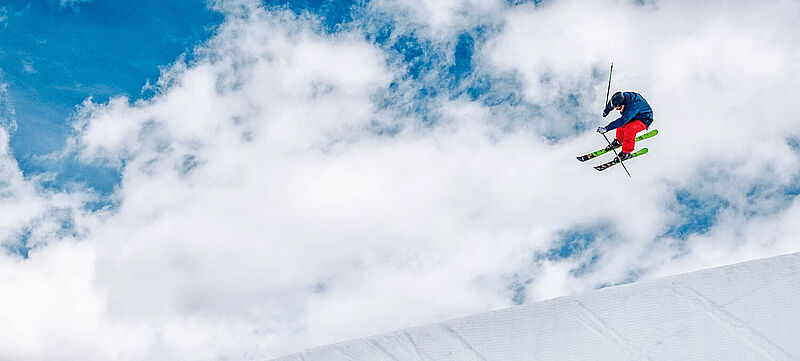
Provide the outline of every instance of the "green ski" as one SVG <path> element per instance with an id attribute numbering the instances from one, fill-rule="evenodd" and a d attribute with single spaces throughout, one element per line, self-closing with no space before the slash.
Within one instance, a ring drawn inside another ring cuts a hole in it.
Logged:
<path id="1" fill-rule="evenodd" d="M 579 161 L 584 162 L 588 160 L 604 154 L 610 151 L 604 149 L 600 149 L 600 150 L 580 156 L 576 157 Z M 651 138 L 658 134 L 658 130 L 655 129 L 651 131 L 636 137 L 636 142 L 646 139 Z"/>
<path id="2" fill-rule="evenodd" d="M 593 167 L 599 171 L 602 171 L 612 166 L 620 163 L 620 161 L 615 157 L 612 161 Z M 630 158 L 628 158 L 624 161 L 627 161 L 631 159 L 645 154 L 648 152 L 648 148 L 644 148 L 642 149 L 632 153 Z"/>

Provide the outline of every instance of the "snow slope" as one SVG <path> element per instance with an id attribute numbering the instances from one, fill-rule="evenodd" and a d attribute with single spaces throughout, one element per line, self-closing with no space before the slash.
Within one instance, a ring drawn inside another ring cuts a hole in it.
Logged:
<path id="1" fill-rule="evenodd" d="M 321 347 L 276 359 L 280 361 L 323 361 L 366 360 L 374 361 L 453 360 L 779 360 L 800 360 L 800 253 L 796 253 L 649 281 L 602 289 L 574 296 L 559 298 L 454 320 Z"/>

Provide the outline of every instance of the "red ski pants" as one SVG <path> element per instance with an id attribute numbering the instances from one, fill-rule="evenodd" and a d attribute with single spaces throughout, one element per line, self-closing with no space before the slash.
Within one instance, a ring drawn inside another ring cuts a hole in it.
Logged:
<path id="1" fill-rule="evenodd" d="M 634 151 L 635 147 L 635 140 L 637 133 L 647 128 L 644 123 L 640 120 L 632 120 L 632 121 L 619 128 L 616 129 L 616 139 L 622 142 L 622 152 L 626 153 L 630 153 Z"/>

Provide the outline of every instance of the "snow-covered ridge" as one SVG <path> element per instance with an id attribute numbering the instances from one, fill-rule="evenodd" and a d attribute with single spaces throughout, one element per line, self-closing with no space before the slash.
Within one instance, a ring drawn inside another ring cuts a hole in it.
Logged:
<path id="1" fill-rule="evenodd" d="M 638 283 L 606 288 L 568 297 L 564 297 L 380 335 L 317 348 L 275 359 L 279 361 L 424 360 L 737 360 L 800 360 L 800 253 L 796 253 Z"/>

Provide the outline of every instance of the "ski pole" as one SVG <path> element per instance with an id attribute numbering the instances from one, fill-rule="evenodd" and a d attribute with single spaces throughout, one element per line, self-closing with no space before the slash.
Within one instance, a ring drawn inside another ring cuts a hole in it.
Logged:
<path id="1" fill-rule="evenodd" d="M 606 104 L 608 103 L 610 91 L 611 79 L 613 72 L 613 63 L 612 61 L 611 66 L 607 90 Z M 622 165 L 626 172 L 629 176 L 629 178 L 633 178 L 625 165 L 623 161 L 620 160 L 621 165 Z M 607 141 L 607 142 L 611 147 L 611 142 L 610 142 L 604 132 L 602 134 Z M 614 148 L 612 148 L 612 150 L 617 158 L 619 158 L 619 156 Z"/>
<path id="2" fill-rule="evenodd" d="M 620 164 L 622 165 L 626 172 L 629 176 L 629 178 L 633 178 L 625 165 L 623 161 L 620 160 Z M 606 135 L 604 133 L 602 134 L 607 141 L 610 146 L 611 144 Z M 619 157 L 615 149 L 611 149 L 613 150 L 616 157 L 619 158 Z"/>
<path id="3" fill-rule="evenodd" d="M 606 103 L 608 103 L 609 96 L 610 92 L 611 79 L 613 72 L 613 63 L 612 61 L 611 66 L 607 90 Z"/>

